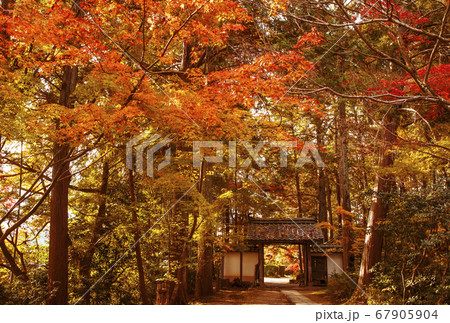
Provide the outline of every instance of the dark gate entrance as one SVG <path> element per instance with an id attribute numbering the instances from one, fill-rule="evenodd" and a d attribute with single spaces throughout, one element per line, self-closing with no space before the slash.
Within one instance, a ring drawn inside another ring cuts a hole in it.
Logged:
<path id="1" fill-rule="evenodd" d="M 311 257 L 312 267 L 312 284 L 315 285 L 327 285 L 327 258 L 323 256 L 313 256 Z"/>

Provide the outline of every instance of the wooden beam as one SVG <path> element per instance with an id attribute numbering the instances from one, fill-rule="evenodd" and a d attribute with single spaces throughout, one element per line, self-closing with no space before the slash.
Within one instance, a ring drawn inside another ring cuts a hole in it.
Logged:
<path id="1" fill-rule="evenodd" d="M 302 244 L 303 250 L 302 255 L 303 253 L 303 265 L 304 273 L 304 286 L 306 287 L 308 283 L 308 260 L 306 255 L 308 254 L 306 252 L 307 244 Z"/>
<path id="2" fill-rule="evenodd" d="M 264 286 L 264 244 L 260 243 L 262 244 L 259 244 L 258 253 L 258 260 L 260 275 L 260 286 Z"/>
<path id="3" fill-rule="evenodd" d="M 308 264 L 307 268 L 308 274 L 307 286 L 311 286 L 312 284 L 312 267 L 311 252 L 310 245 L 308 242 L 306 245 L 306 256 Z"/>

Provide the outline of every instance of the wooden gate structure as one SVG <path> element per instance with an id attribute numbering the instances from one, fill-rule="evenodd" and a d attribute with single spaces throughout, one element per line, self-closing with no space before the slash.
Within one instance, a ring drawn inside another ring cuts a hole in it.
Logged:
<path id="1" fill-rule="evenodd" d="M 312 272 L 312 284 L 315 285 L 326 285 L 327 283 L 328 278 L 327 273 L 327 258 L 322 256 L 311 256 Z"/>
<path id="2" fill-rule="evenodd" d="M 320 243 L 323 241 L 322 231 L 318 228 L 317 223 L 314 219 L 302 218 L 295 218 L 291 219 L 252 219 L 247 223 L 246 242 L 249 245 L 258 245 L 258 266 L 260 284 L 264 284 L 264 246 L 278 244 L 299 245 L 299 250 L 304 254 L 303 266 L 305 274 L 304 279 L 305 286 L 312 285 L 314 277 L 317 280 L 316 273 L 313 277 L 313 265 L 311 255 L 311 246 L 313 242 Z M 325 263 L 325 275 L 326 273 L 326 261 Z M 319 272 L 324 271 L 321 268 Z"/>

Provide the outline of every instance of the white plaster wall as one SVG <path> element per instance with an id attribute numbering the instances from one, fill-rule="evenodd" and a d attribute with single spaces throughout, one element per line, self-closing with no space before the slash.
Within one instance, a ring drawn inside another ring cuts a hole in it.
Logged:
<path id="1" fill-rule="evenodd" d="M 334 274 L 340 274 L 344 272 L 339 268 L 342 268 L 343 264 L 342 254 L 338 253 L 330 253 L 329 256 L 334 260 L 332 261 L 328 256 L 327 259 L 327 265 L 328 277 L 329 277 Z"/>
<path id="2" fill-rule="evenodd" d="M 227 277 L 231 277 L 229 276 L 235 277 L 239 277 L 240 275 L 240 257 L 239 252 L 230 252 L 225 255 L 224 260 L 224 276 Z"/>
<path id="3" fill-rule="evenodd" d="M 249 277 L 248 276 L 254 277 L 255 270 L 255 266 L 258 262 L 258 253 L 256 252 L 245 252 L 247 253 L 243 253 L 243 276 Z"/>
<path id="4" fill-rule="evenodd" d="M 236 277 L 240 277 L 240 252 L 230 252 L 225 255 L 224 260 L 224 278 L 234 279 Z M 258 252 L 243 252 L 243 265 L 242 272 L 243 280 L 248 281 L 253 281 L 254 277 L 255 266 L 258 262 Z"/>

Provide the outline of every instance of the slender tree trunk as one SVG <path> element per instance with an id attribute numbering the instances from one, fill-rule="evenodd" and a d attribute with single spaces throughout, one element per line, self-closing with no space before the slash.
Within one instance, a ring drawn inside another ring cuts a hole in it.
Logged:
<path id="1" fill-rule="evenodd" d="M 202 227 L 200 231 L 200 237 L 198 253 L 198 265 L 196 274 L 195 293 L 196 298 L 212 295 L 213 291 L 213 238 L 211 235 L 213 230 L 212 221 L 208 210 L 205 210 L 203 215 L 204 217 Z M 199 191 L 210 204 L 211 202 L 211 178 L 206 176 L 205 173 L 207 170 L 207 163 L 203 160 L 201 169 Z"/>
<path id="2" fill-rule="evenodd" d="M 195 293 L 195 297 L 198 298 L 211 295 L 213 294 L 213 243 L 211 237 L 210 238 L 212 228 L 211 221 L 207 221 L 205 227 L 201 230 L 203 231 L 201 239 L 199 243 L 198 261 L 198 265 L 196 275 Z"/>
<path id="3" fill-rule="evenodd" d="M 187 242 L 183 242 L 181 252 L 177 259 L 178 265 L 176 269 L 176 273 L 175 278 L 176 276 L 177 281 L 174 286 L 170 297 L 170 305 L 183 305 L 187 304 L 188 300 L 187 293 Z"/>
<path id="4" fill-rule="evenodd" d="M 8 262 L 10 268 L 9 268 L 14 275 L 22 280 L 27 281 L 28 279 L 27 273 L 20 268 L 15 261 L 15 260 L 9 250 L 5 243 L 5 240 L 0 240 L 0 250 L 2 251 L 3 255 Z M 4 235 L 3 234 L 3 233 L 0 227 L 0 236 Z"/>
<path id="5" fill-rule="evenodd" d="M 20 165 L 19 186 L 19 192 L 18 197 L 22 196 L 23 176 L 23 141 L 21 141 L 20 150 Z M 15 231 L 13 242 L 14 242 L 14 250 L 13 257 L 14 261 L 15 261 L 18 248 L 17 247 L 19 231 L 18 227 Z M 20 202 L 17 208 L 17 216 L 20 217 L 21 211 L 21 204 Z M 11 272 L 10 281 L 10 283 L 13 283 L 14 278 L 14 274 L 15 273 Z"/>
<path id="6" fill-rule="evenodd" d="M 318 175 L 318 197 L 319 209 L 318 216 L 319 222 L 324 223 L 322 222 L 327 222 L 327 212 L 326 189 L 326 180 L 325 173 L 323 168 L 319 168 Z M 317 126 L 317 143 L 319 147 L 323 147 L 323 139 L 322 126 L 320 122 Z M 323 238 L 324 242 L 328 241 L 328 231 L 326 227 L 322 229 Z"/>
<path id="7" fill-rule="evenodd" d="M 68 197 L 68 193 L 70 181 L 70 167 L 68 159 L 70 154 L 70 145 L 63 143 L 55 143 L 53 148 L 54 162 L 52 173 L 53 178 L 59 178 L 52 190 L 50 204 L 50 232 L 49 253 L 48 276 L 48 293 L 47 304 L 68 304 Z M 78 67 L 63 66 L 63 72 L 59 104 L 69 108 L 72 108 L 71 95 L 76 87 L 78 80 Z"/>
<path id="8" fill-rule="evenodd" d="M 177 279 L 176 281 L 170 283 L 169 296 L 169 304 L 174 305 L 180 305 L 187 304 L 188 299 L 187 294 L 187 247 L 189 232 L 188 233 L 189 219 L 189 214 L 187 211 L 187 197 L 185 197 L 181 200 L 172 208 L 171 221 L 171 228 L 170 257 L 171 269 L 170 274 Z M 174 195 L 174 201 L 179 200 L 182 196 L 182 192 L 176 192 Z"/>
<path id="9" fill-rule="evenodd" d="M 332 195 L 332 190 L 331 190 L 329 177 L 326 173 L 326 189 L 327 201 L 328 221 L 331 227 L 333 226 L 333 214 L 331 197 Z M 329 233 L 329 237 L 331 241 L 334 237 L 334 230 L 330 228 Z"/>
<path id="10" fill-rule="evenodd" d="M 170 283 L 169 296 L 169 304 L 175 304 L 180 305 L 187 304 L 188 299 L 187 294 L 187 249 L 189 237 L 189 214 L 184 205 L 187 201 L 180 201 L 176 206 L 172 208 L 172 224 L 173 231 L 171 235 L 170 248 L 169 252 L 170 256 L 169 263 L 170 261 L 172 267 L 169 273 L 177 278 L 175 283 Z M 183 50 L 180 70 L 185 71 L 191 67 L 191 58 L 192 46 L 186 39 L 183 43 Z M 174 201 L 179 200 L 183 195 L 179 192 L 175 192 L 174 197 Z M 188 78 L 181 76 L 186 82 L 189 82 Z M 183 199 L 186 200 L 187 196 Z"/>
<path id="11" fill-rule="evenodd" d="M 327 206 L 326 185 L 326 180 L 324 171 L 321 167 L 319 170 L 319 189 L 318 193 L 319 207 L 319 213 L 318 217 L 320 222 L 325 223 L 323 222 L 328 222 L 327 215 Z M 322 228 L 323 240 L 324 242 L 328 241 L 328 230 L 325 226 L 325 228 Z"/>
<path id="12" fill-rule="evenodd" d="M 141 246 L 139 241 L 140 237 L 140 233 L 138 220 L 136 208 L 136 201 L 134 181 L 133 171 L 129 169 L 128 174 L 130 199 L 132 210 L 132 220 L 134 228 L 134 235 L 135 249 L 137 269 L 138 269 L 139 285 L 141 300 L 144 305 L 150 305 L 150 300 L 146 290 L 145 275 L 142 258 L 141 251 Z"/>
<path id="13" fill-rule="evenodd" d="M 302 217 L 302 194 L 300 186 L 300 180 L 299 175 L 300 177 L 298 170 L 295 174 L 295 180 L 296 194 L 298 209 L 298 217 Z M 297 156 L 295 156 L 295 160 L 297 160 Z"/>
<path id="14" fill-rule="evenodd" d="M 226 208 L 224 215 L 225 219 L 224 218 L 225 231 L 225 235 L 224 239 L 225 243 L 229 244 L 230 230 L 230 219 L 231 213 L 229 204 Z"/>
<path id="15" fill-rule="evenodd" d="M 360 269 L 358 284 L 362 286 L 369 284 L 371 280 L 371 276 L 370 269 L 381 260 L 382 252 L 383 232 L 376 227 L 384 220 L 387 210 L 385 199 L 380 194 L 391 192 L 395 184 L 395 177 L 391 174 L 377 174 L 375 181 L 371 207 L 370 209 L 361 264 Z M 380 155 L 378 164 L 381 171 L 393 165 L 394 161 L 394 155 L 391 149 L 396 138 L 397 123 L 389 115 L 384 118 L 383 128 L 381 132 L 382 136 L 382 145 L 380 151 Z"/>
<path id="16" fill-rule="evenodd" d="M 297 215 L 300 219 L 302 216 L 302 193 L 300 183 L 300 174 L 298 170 L 296 170 L 294 175 L 295 177 L 295 184 L 296 194 L 297 204 L 298 210 Z M 294 156 L 295 160 L 298 160 L 298 154 L 296 149 L 294 149 Z M 291 132 L 293 137 L 296 135 L 294 126 L 292 126 Z M 293 119 L 293 117 L 291 120 L 293 125 L 296 124 L 295 123 Z"/>
<path id="17" fill-rule="evenodd" d="M 188 299 L 187 294 L 187 242 L 181 240 L 184 238 L 178 238 L 176 243 L 172 243 L 172 247 L 177 247 L 177 250 L 173 250 L 172 255 L 172 267 L 176 281 L 171 288 L 169 300 L 169 304 L 174 305 L 183 305 L 187 304 Z M 182 215 L 187 216 L 187 213 Z"/>
<path id="18" fill-rule="evenodd" d="M 59 305 L 68 303 L 68 239 L 68 193 L 70 178 L 69 162 L 66 161 L 69 156 L 69 149 L 68 145 L 54 144 L 54 158 L 53 176 L 56 176 L 61 169 L 61 178 L 55 185 L 51 194 L 50 217 L 50 236 L 49 253 L 48 286 L 49 297 L 46 304 Z"/>
<path id="19" fill-rule="evenodd" d="M 96 245 L 101 236 L 101 231 L 106 219 L 106 204 L 107 200 L 106 198 L 108 185 L 109 173 L 109 164 L 106 159 L 103 164 L 102 176 L 102 180 L 100 190 L 100 201 L 97 214 L 94 225 L 90 242 L 87 250 L 80 260 L 79 265 L 79 273 L 82 286 L 82 292 L 83 294 L 87 292 L 82 301 L 84 305 L 90 305 L 91 303 L 90 293 L 89 289 L 90 289 L 92 283 L 91 278 L 91 272 L 93 257 L 95 253 Z"/>
<path id="20" fill-rule="evenodd" d="M 339 163 L 339 185 L 341 202 L 340 204 L 344 211 L 342 215 L 342 229 L 343 251 L 343 269 L 348 270 L 350 262 L 351 238 L 352 219 L 348 212 L 351 212 L 351 207 L 349 187 L 349 177 L 348 154 L 348 129 L 346 115 L 346 107 L 344 101 L 339 101 L 338 106 L 338 141 Z"/>
<path id="21" fill-rule="evenodd" d="M 336 201 L 338 206 L 341 206 L 340 184 L 339 179 L 339 170 L 336 170 L 333 174 L 335 179 L 336 187 Z M 334 151 L 335 155 L 339 156 L 339 129 L 335 132 L 334 139 Z M 334 124 L 337 129 L 339 126 L 338 120 L 336 115 L 334 117 Z M 341 223 L 340 217 L 338 220 L 338 224 L 340 227 Z M 338 112 L 337 114 L 339 114 L 339 110 Z"/>

